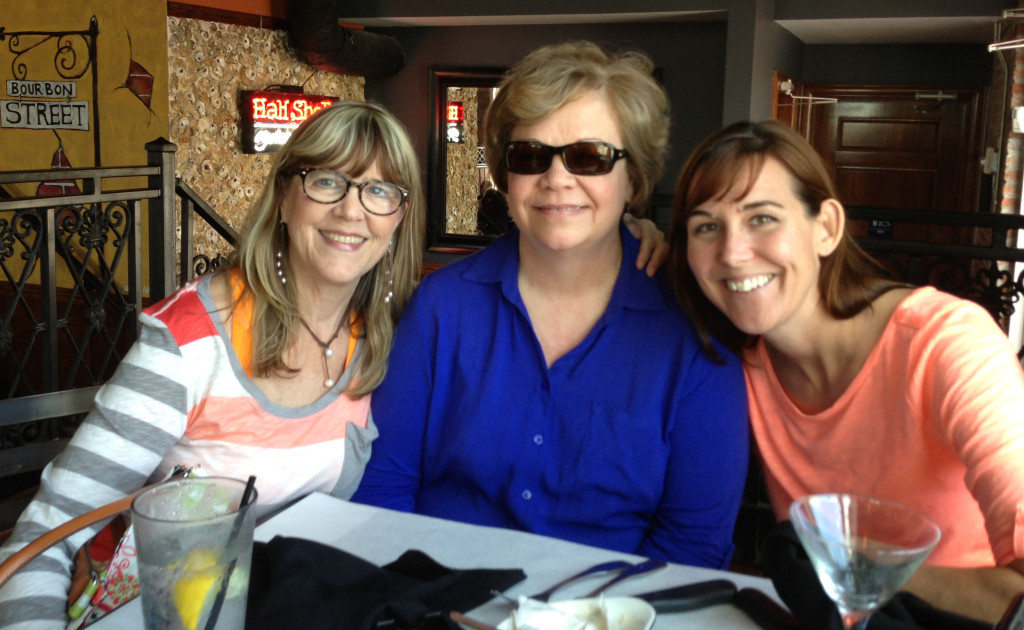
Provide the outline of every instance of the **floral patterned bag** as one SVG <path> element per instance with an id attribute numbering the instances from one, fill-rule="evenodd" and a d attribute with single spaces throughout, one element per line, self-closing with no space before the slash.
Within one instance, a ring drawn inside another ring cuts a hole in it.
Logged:
<path id="1" fill-rule="evenodd" d="M 116 517 L 95 536 L 82 545 L 75 556 L 71 587 L 68 598 L 68 630 L 74 630 L 85 627 L 139 595 L 139 585 L 134 530 L 127 515 L 122 514 Z M 175 467 L 165 479 L 204 476 L 199 466 L 192 467 L 180 465 Z"/>

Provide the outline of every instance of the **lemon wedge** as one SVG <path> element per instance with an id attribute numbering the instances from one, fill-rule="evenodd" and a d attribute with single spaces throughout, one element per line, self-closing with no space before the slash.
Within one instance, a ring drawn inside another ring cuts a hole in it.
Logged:
<path id="1" fill-rule="evenodd" d="M 221 554 L 214 550 L 192 550 L 184 560 L 171 567 L 185 573 L 174 586 L 174 599 L 177 610 L 186 630 L 196 630 L 208 597 L 218 587 L 225 568 L 217 565 Z"/>

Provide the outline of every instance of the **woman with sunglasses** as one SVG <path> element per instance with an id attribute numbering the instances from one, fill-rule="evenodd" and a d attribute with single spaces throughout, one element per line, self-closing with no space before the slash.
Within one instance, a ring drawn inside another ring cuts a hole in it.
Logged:
<path id="1" fill-rule="evenodd" d="M 779 122 L 739 122 L 706 138 L 685 163 L 677 184 L 670 239 L 675 289 L 713 355 L 720 353 L 710 342 L 713 336 L 744 356 L 752 427 L 776 518 L 786 521 L 791 501 L 810 493 L 847 491 L 905 503 L 932 517 L 942 529 L 942 540 L 905 588 L 938 607 L 992 622 L 998 620 L 1014 595 L 1024 590 L 1024 372 L 1005 334 L 979 305 L 927 287 L 915 288 L 887 279 L 881 268 L 857 246 L 846 227 L 844 211 L 822 160 L 803 136 Z"/>
<path id="2" fill-rule="evenodd" d="M 746 401 L 739 361 L 716 365 L 703 355 L 696 335 L 660 278 L 651 278 L 634 266 L 638 244 L 621 223 L 623 212 L 642 210 L 663 168 L 669 122 L 665 92 L 652 76 L 653 64 L 647 56 L 633 51 L 609 56 L 593 43 L 567 43 L 533 51 L 504 78 L 486 119 L 486 156 L 500 190 L 505 193 L 517 228 L 478 253 L 426 276 L 399 325 L 388 374 L 374 398 L 373 413 L 381 432 L 354 500 L 474 523 L 520 529 L 602 547 L 701 566 L 726 567 L 732 552 L 732 532 L 745 476 L 748 455 Z"/>
<path id="3" fill-rule="evenodd" d="M 48 530 L 80 514 L 129 495 L 148 482 L 160 480 L 177 464 L 198 468 L 205 474 L 257 479 L 258 509 L 263 515 L 312 491 L 324 491 L 348 499 L 358 482 L 376 429 L 370 418 L 370 393 L 383 378 L 396 321 L 412 293 L 421 255 L 424 214 L 420 169 L 404 128 L 392 115 L 372 103 L 342 102 L 317 113 L 297 128 L 275 159 L 266 186 L 249 213 L 247 229 L 228 269 L 200 278 L 140 315 L 141 336 L 96 398 L 95 406 L 67 447 L 44 471 L 40 491 L 25 511 L 0 557 L 4 558 Z M 72 554 L 97 528 L 70 537 L 24 568 L 0 592 L 0 625 L 63 629 Z"/>

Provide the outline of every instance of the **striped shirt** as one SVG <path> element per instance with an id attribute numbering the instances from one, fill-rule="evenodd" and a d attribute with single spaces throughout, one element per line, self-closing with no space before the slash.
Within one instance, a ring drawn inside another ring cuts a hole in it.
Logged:
<path id="1" fill-rule="evenodd" d="M 348 367 L 335 386 L 317 401 L 295 409 L 274 404 L 258 389 L 241 364 L 210 294 L 210 277 L 206 275 L 140 315 L 140 337 L 122 361 L 111 380 L 98 391 L 93 408 L 64 451 L 44 469 L 39 492 L 21 516 L 11 538 L 0 551 L 0 561 L 50 529 L 87 511 L 124 497 L 146 484 L 163 478 L 176 464 L 199 465 L 209 474 L 244 478 L 256 475 L 260 516 L 313 491 L 325 491 L 347 499 L 358 485 L 376 430 L 370 417 L 370 395 L 354 400 L 343 392 L 353 375 Z M 26 566 L 0 592 L 0 627 L 21 630 L 64 627 L 72 554 L 101 527 L 95 526 L 68 538 Z M 361 350 L 362 340 L 355 345 L 355 355 Z"/>

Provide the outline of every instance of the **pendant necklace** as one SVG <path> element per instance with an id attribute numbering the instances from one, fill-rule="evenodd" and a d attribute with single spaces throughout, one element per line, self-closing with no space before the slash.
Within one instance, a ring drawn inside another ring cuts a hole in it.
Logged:
<path id="1" fill-rule="evenodd" d="M 323 349 L 324 386 L 329 389 L 335 384 L 335 380 L 330 377 L 328 360 L 335 352 L 330 348 L 331 344 L 337 339 L 346 319 L 342 317 L 333 335 L 326 342 L 321 340 L 312 330 L 304 320 L 299 316 L 299 320 L 316 342 Z"/>

